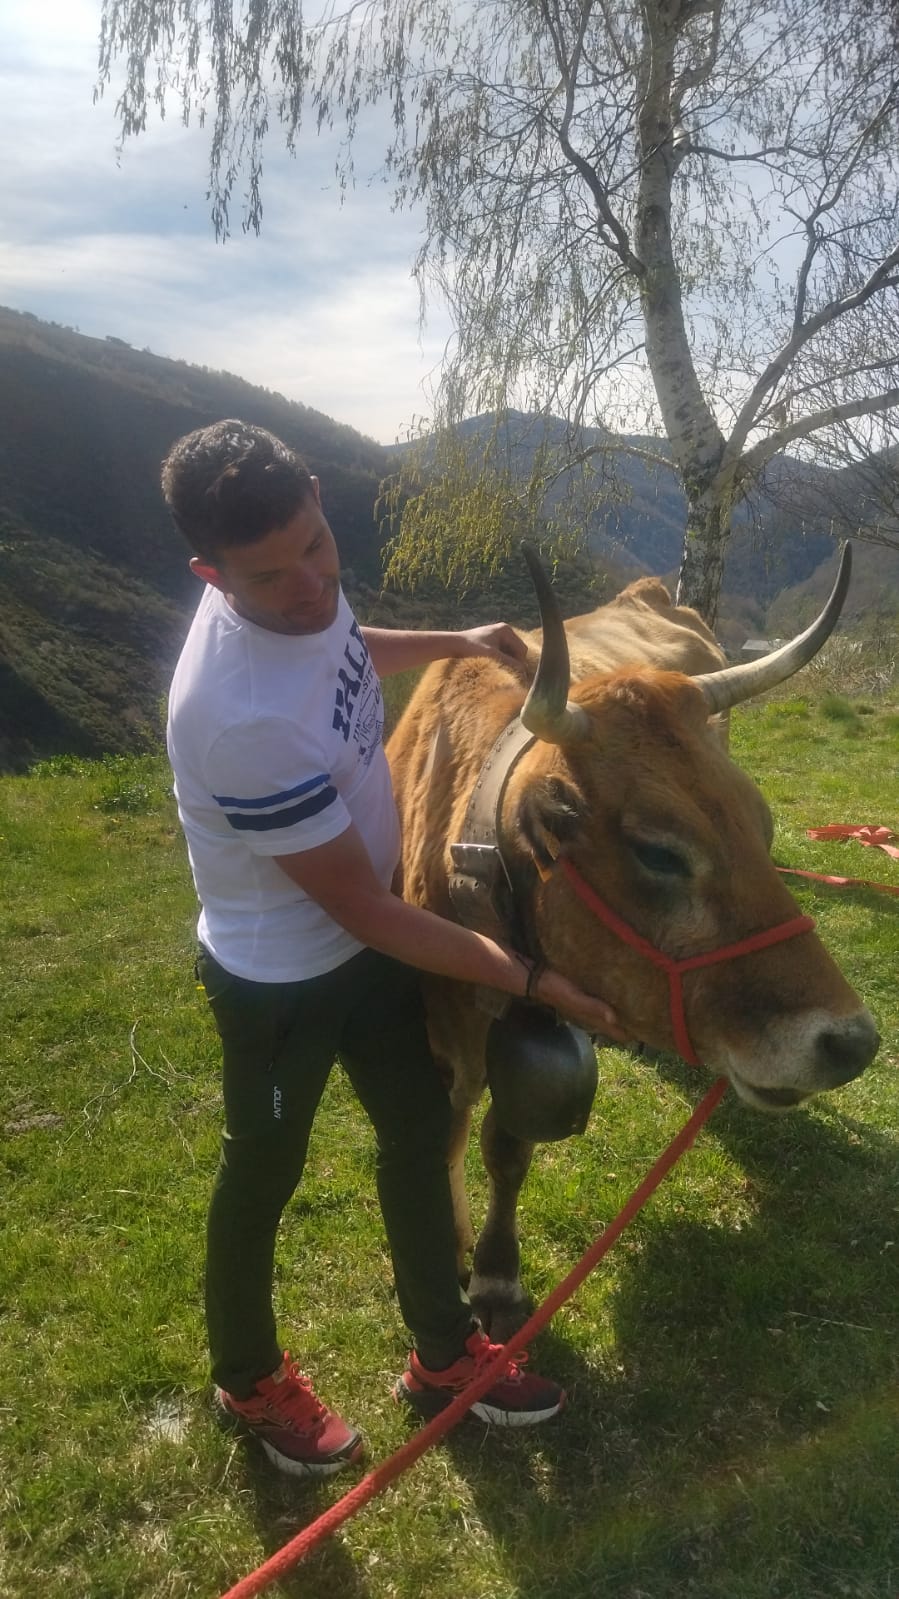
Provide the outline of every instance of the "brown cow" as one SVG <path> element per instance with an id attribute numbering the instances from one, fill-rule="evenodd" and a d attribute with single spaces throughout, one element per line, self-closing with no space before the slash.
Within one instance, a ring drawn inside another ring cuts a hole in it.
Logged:
<path id="1" fill-rule="evenodd" d="M 506 726 L 519 718 L 537 737 L 511 770 L 501 801 L 499 839 L 528 946 L 585 989 L 607 998 L 632 1036 L 659 1051 L 676 1047 L 666 975 L 604 925 L 572 889 L 570 866 L 638 935 L 677 960 L 717 949 L 792 920 L 799 910 L 770 859 L 771 818 L 758 788 L 729 761 L 718 722 L 731 706 L 791 674 L 813 654 L 834 625 L 848 581 L 848 556 L 823 616 L 800 639 L 761 661 L 729 668 L 697 613 L 673 606 L 663 584 L 652 578 L 633 584 L 609 605 L 562 625 L 547 580 L 529 559 L 541 599 L 544 633 L 531 635 L 527 669 L 483 658 L 440 662 L 427 669 L 387 747 L 403 830 L 402 893 L 410 901 L 452 918 L 450 845 L 462 838 L 468 803 L 488 753 Z M 759 1109 L 781 1109 L 860 1074 L 880 1044 L 873 1020 L 812 931 L 802 929 L 792 939 L 684 974 L 683 989 L 689 1040 L 702 1064 L 729 1077 L 740 1097 Z M 491 1107 L 483 1120 L 482 1145 L 491 1194 L 486 1223 L 475 1250 L 469 1292 L 493 1336 L 510 1337 L 529 1311 L 519 1278 L 515 1205 L 534 1147 L 502 1130 Z M 434 1053 L 451 1076 L 455 1123 L 451 1162 L 461 1272 L 474 1245 L 462 1173 L 472 1109 L 485 1086 L 485 1044 L 491 1020 L 468 985 L 428 977 L 425 996 Z M 574 682 L 570 702 L 566 634 Z"/>

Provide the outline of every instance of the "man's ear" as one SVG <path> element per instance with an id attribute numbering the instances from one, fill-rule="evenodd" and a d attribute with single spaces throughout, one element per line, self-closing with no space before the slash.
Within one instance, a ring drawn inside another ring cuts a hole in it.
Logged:
<path id="1" fill-rule="evenodd" d="M 224 578 L 218 569 L 204 561 L 201 557 L 194 557 L 190 559 L 189 565 L 191 570 L 200 580 L 209 584 L 222 592 L 226 592 L 226 584 Z"/>

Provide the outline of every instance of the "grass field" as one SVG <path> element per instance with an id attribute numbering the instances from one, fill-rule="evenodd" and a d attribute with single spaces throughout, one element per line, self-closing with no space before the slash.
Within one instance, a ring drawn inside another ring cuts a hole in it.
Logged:
<path id="1" fill-rule="evenodd" d="M 506 1437 L 467 1422 L 273 1592 L 329 1599 L 894 1599 L 899 1593 L 899 999 L 899 899 L 864 889 L 843 891 L 799 885 L 796 895 L 879 1020 L 885 1041 L 877 1062 L 859 1082 L 786 1118 L 766 1120 L 727 1097 L 691 1152 L 537 1346 L 534 1362 L 570 1386 L 571 1408 L 548 1428 Z M 204 1212 L 218 1147 L 216 1044 L 191 974 L 194 902 L 163 761 L 150 758 L 95 764 L 57 762 L 30 777 L 0 781 L 3 1072 L 0 1076 L 4 1237 L 0 1267 L 0 1594 L 3 1599 L 214 1599 L 342 1494 L 344 1480 L 313 1489 L 275 1475 L 258 1455 L 214 1426 L 206 1374 L 200 1298 Z M 371 1463 L 387 1457 L 409 1434 L 388 1390 L 406 1355 L 374 1193 L 372 1137 L 337 1071 L 315 1130 L 306 1182 L 284 1218 L 276 1273 L 283 1334 L 326 1396 L 365 1429 Z M 789 696 L 736 713 L 733 753 L 763 786 L 779 820 L 774 854 L 781 863 L 899 884 L 899 863 L 855 844 L 810 844 L 805 828 L 835 821 L 897 824 L 897 709 L 793 685 Z M 569 1270 L 684 1120 L 708 1079 L 672 1061 L 653 1064 L 610 1050 L 586 1138 L 540 1149 L 523 1199 L 524 1272 L 539 1299 Z M 472 1157 L 472 1186 L 480 1206 L 484 1188 Z"/>

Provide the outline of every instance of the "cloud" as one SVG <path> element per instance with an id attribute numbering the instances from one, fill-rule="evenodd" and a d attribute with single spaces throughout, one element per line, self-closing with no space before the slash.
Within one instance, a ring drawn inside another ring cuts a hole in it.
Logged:
<path id="1" fill-rule="evenodd" d="M 421 386 L 434 371 L 450 331 L 447 317 L 436 314 L 420 337 L 418 292 L 410 271 L 418 240 L 418 218 L 391 212 L 389 190 L 365 173 L 342 205 L 334 172 L 335 144 L 305 137 L 294 160 L 279 147 L 276 128 L 265 158 L 263 235 L 243 234 L 235 214 L 233 237 L 224 245 L 214 242 L 206 193 L 208 132 L 167 118 L 116 156 L 115 91 L 93 106 L 99 6 L 44 2 L 4 19 L 0 79 L 4 145 L 17 157 L 4 163 L 0 199 L 7 222 L 0 248 L 0 300 L 93 335 L 113 334 L 156 353 L 227 370 L 326 412 L 386 443 L 429 407 Z M 376 125 L 360 149 L 380 149 Z"/>

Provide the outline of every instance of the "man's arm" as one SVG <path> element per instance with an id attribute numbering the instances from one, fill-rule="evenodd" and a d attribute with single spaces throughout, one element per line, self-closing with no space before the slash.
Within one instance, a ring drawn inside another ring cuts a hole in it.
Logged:
<path id="1" fill-rule="evenodd" d="M 495 623 L 466 630 L 440 632 L 396 630 L 362 627 L 361 630 L 379 678 L 441 659 L 477 656 L 522 663 L 527 657 L 527 646 L 515 631 L 506 623 Z"/>
<path id="2" fill-rule="evenodd" d="M 372 867 L 365 845 L 354 824 L 332 841 L 301 853 L 273 857 L 277 865 L 342 927 L 361 942 L 424 971 L 490 987 L 519 997 L 525 994 L 531 964 L 495 942 L 421 908 L 407 904 L 381 885 Z M 606 1003 L 587 995 L 553 969 L 544 970 L 532 990 L 532 997 L 563 1013 L 586 1030 L 625 1040 L 614 1012 Z"/>

